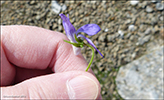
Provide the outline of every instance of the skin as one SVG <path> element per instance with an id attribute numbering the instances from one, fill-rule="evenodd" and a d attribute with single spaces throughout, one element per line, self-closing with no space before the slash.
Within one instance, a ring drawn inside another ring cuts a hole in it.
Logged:
<path id="1" fill-rule="evenodd" d="M 78 55 L 79 56 L 74 55 L 73 50 L 71 45 L 63 41 L 63 39 L 69 41 L 67 37 L 64 34 L 33 26 L 17 25 L 12 25 L 10 26 L 1 26 L 1 95 L 2 95 L 1 99 L 3 99 L 3 95 L 18 95 L 22 94 L 26 96 L 25 99 L 47 99 L 51 98 L 55 99 L 59 99 L 63 98 L 68 99 L 69 97 L 66 92 L 66 87 L 64 87 L 67 80 L 69 80 L 75 77 L 83 75 L 88 77 L 96 83 L 98 87 L 98 95 L 95 99 L 101 99 L 100 90 L 100 85 L 98 81 L 95 77 L 91 69 L 89 69 L 87 73 L 85 70 L 88 65 L 82 54 Z"/>

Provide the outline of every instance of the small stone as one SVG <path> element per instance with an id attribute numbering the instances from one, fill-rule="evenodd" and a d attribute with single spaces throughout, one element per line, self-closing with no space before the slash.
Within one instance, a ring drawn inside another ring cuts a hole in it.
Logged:
<path id="1" fill-rule="evenodd" d="M 156 9 L 161 11 L 162 10 L 164 9 L 164 4 L 160 3 L 157 3 L 156 5 Z"/>
<path id="2" fill-rule="evenodd" d="M 125 21 L 125 23 L 126 25 L 131 23 L 131 20 L 129 19 Z"/>
<path id="3" fill-rule="evenodd" d="M 118 32 L 121 38 L 123 38 L 124 34 L 124 31 L 123 33 L 120 29 Z"/>
<path id="4" fill-rule="evenodd" d="M 162 22 L 164 20 L 163 16 L 162 16 L 159 18 Z"/>
<path id="5" fill-rule="evenodd" d="M 151 20 L 151 23 L 153 26 L 157 24 L 158 22 L 158 18 L 153 17 Z"/>
<path id="6" fill-rule="evenodd" d="M 156 34 L 160 29 L 157 24 L 156 26 L 155 24 L 154 31 Z"/>
<path id="7" fill-rule="evenodd" d="M 151 35 L 148 35 L 144 37 L 140 37 L 138 41 L 137 45 L 142 45 L 149 41 L 151 37 Z"/>
<path id="8" fill-rule="evenodd" d="M 90 3 L 95 4 L 96 2 L 96 0 L 92 0 L 91 2 L 90 0 Z"/>
<path id="9" fill-rule="evenodd" d="M 133 25 L 129 25 L 128 30 L 132 32 L 135 31 L 135 26 Z"/>
<path id="10" fill-rule="evenodd" d="M 129 39 L 131 35 L 131 33 L 129 33 L 124 37 L 128 39 Z"/>
<path id="11" fill-rule="evenodd" d="M 113 35 L 107 35 L 107 40 L 110 42 L 114 42 L 115 40 L 115 36 Z"/>
<path id="12" fill-rule="evenodd" d="M 103 41 L 101 42 L 105 41 L 106 35 L 107 34 L 101 34 L 99 37 L 99 41 Z"/>
<path id="13" fill-rule="evenodd" d="M 143 33 L 146 35 L 150 34 L 152 32 L 151 28 L 147 28 L 145 32 Z"/>
<path id="14" fill-rule="evenodd" d="M 62 30 L 62 26 L 60 25 L 58 25 L 58 31 L 61 31 Z"/>
<path id="15" fill-rule="evenodd" d="M 164 28 L 160 30 L 160 33 L 163 38 L 164 38 Z"/>
<path id="16" fill-rule="evenodd" d="M 107 28 L 103 31 L 108 32 L 108 28 Z"/>
<path id="17" fill-rule="evenodd" d="M 64 4 L 61 9 L 63 10 L 61 11 L 65 11 L 67 8 L 68 7 Z"/>
<path id="18" fill-rule="evenodd" d="M 36 18 L 38 20 L 42 17 L 39 15 L 37 15 Z"/>
<path id="19" fill-rule="evenodd" d="M 56 29 L 58 25 L 55 23 L 54 22 L 52 28 L 55 29 Z"/>
<path id="20" fill-rule="evenodd" d="M 106 2 L 107 1 L 103 0 L 102 3 L 105 4 Z"/>
<path id="21" fill-rule="evenodd" d="M 136 56 L 136 52 L 135 52 L 131 55 L 131 56 L 133 60 Z"/>
<path id="22" fill-rule="evenodd" d="M 149 6 L 146 7 L 146 12 L 150 13 L 153 12 L 153 9 Z"/>
<path id="23" fill-rule="evenodd" d="M 122 24 L 124 25 L 120 25 L 120 30 L 127 30 L 127 28 L 128 28 L 126 24 Z"/>
<path id="24" fill-rule="evenodd" d="M 152 3 L 156 3 L 158 1 L 154 0 L 151 0 Z"/>
<path id="25" fill-rule="evenodd" d="M 4 2 L 5 4 L 5 1 L 1 1 L 1 6 Z"/>
<path id="26" fill-rule="evenodd" d="M 31 2 L 30 0 L 30 5 L 36 4 L 35 3 L 35 1 L 33 0 Z"/>
<path id="27" fill-rule="evenodd" d="M 52 1 L 51 5 L 52 3 L 51 8 L 55 13 L 59 14 L 61 10 L 62 7 L 56 2 L 58 1 L 52 0 Z"/>
<path id="28" fill-rule="evenodd" d="M 142 8 L 145 9 L 148 3 L 147 1 L 143 1 L 142 4 Z"/>
<path id="29" fill-rule="evenodd" d="M 131 0 L 130 3 L 130 4 L 134 6 L 138 4 L 140 2 L 137 0 Z"/>
<path id="30" fill-rule="evenodd" d="M 58 19 L 58 24 L 60 25 L 62 22 L 61 18 Z"/>

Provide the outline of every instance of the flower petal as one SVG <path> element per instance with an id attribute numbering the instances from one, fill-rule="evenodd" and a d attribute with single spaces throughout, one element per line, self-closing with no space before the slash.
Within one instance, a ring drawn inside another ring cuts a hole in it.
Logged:
<path id="1" fill-rule="evenodd" d="M 76 31 L 76 36 L 79 32 L 83 32 L 89 35 L 90 36 L 97 34 L 101 29 L 100 28 L 97 24 L 87 24 L 83 26 Z"/>
<path id="2" fill-rule="evenodd" d="M 61 18 L 63 21 L 63 26 L 65 30 L 67 36 L 71 42 L 76 42 L 74 37 L 75 31 L 76 31 L 74 27 L 69 20 L 69 17 L 68 19 L 69 15 L 68 16 L 67 18 L 64 14 L 59 14 Z"/>
<path id="3" fill-rule="evenodd" d="M 81 34 L 80 34 L 76 37 L 81 37 L 87 40 L 88 43 L 97 50 L 100 55 L 104 58 L 100 51 L 99 51 L 90 39 Z"/>
<path id="4" fill-rule="evenodd" d="M 79 55 L 81 52 L 81 48 L 76 47 L 72 45 L 73 49 L 75 55 Z"/>

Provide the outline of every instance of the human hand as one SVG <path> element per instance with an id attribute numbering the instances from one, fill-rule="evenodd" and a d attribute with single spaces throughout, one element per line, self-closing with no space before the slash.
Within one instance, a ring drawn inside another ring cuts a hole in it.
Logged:
<path id="1" fill-rule="evenodd" d="M 14 25 L 9 26 L 1 26 L 1 99 L 101 99 L 100 90 L 100 85 L 90 68 L 88 72 L 84 72 L 88 64 L 81 54 L 77 56 L 73 54 L 72 46 L 62 40 L 68 40 L 65 35 L 58 32 L 56 32 L 37 27 L 32 26 Z"/>

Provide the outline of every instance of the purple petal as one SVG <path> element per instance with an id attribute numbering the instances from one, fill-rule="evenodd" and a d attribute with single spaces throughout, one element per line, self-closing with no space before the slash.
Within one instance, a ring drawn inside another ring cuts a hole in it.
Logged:
<path id="1" fill-rule="evenodd" d="M 74 35 L 76 31 L 74 27 L 69 20 L 69 14 L 67 18 L 64 14 L 59 14 L 61 18 L 63 21 L 63 26 L 65 30 L 67 36 L 71 42 L 76 42 L 74 36 Z"/>
<path id="2" fill-rule="evenodd" d="M 101 29 L 100 28 L 97 24 L 87 24 L 83 26 L 76 31 L 76 34 L 80 32 L 83 32 L 89 35 L 90 36 L 97 34 Z"/>
<path id="3" fill-rule="evenodd" d="M 80 34 L 76 37 L 81 37 L 87 40 L 88 43 L 97 50 L 100 55 L 104 58 L 100 51 L 99 51 L 90 39 L 81 34 Z"/>

